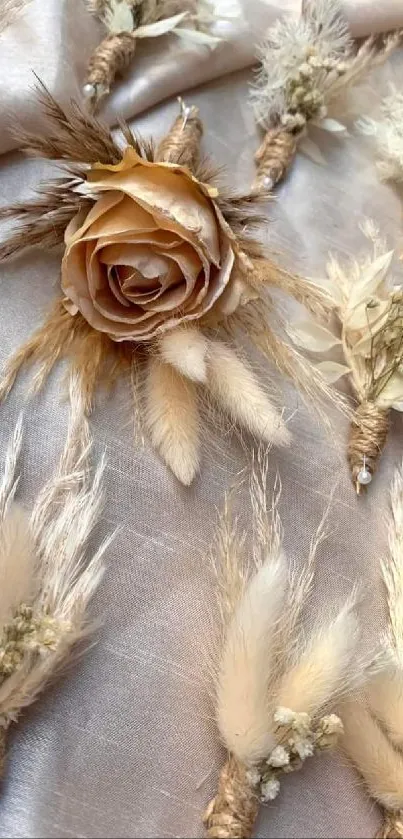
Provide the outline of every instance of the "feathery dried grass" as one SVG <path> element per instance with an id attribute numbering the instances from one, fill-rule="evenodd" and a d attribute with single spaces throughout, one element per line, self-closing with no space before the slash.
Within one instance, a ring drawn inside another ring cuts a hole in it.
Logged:
<path id="1" fill-rule="evenodd" d="M 34 376 L 33 389 L 35 393 L 43 386 L 56 362 L 63 357 L 69 359 L 71 367 L 79 379 L 85 396 L 86 412 L 90 413 L 96 387 L 101 383 L 111 386 L 120 372 L 130 368 L 131 348 L 112 341 L 104 334 L 93 330 L 79 313 L 74 316 L 70 315 L 65 308 L 62 300 L 57 299 L 48 317 L 41 326 L 26 343 L 21 346 L 8 361 L 0 381 L 0 401 L 6 398 L 13 386 L 18 375 L 24 366 L 37 363 L 39 367 Z"/>
<path id="2" fill-rule="evenodd" d="M 73 377 L 71 381 L 71 417 L 65 449 L 55 478 L 51 479 L 39 495 L 31 515 L 16 511 L 13 501 L 7 506 L 1 526 L 10 532 L 18 520 L 24 534 L 22 543 L 14 540 L 14 547 L 25 547 L 24 572 L 30 567 L 29 574 L 34 577 L 34 586 L 30 591 L 18 589 L 23 597 L 14 613 L 21 616 L 18 626 L 18 642 L 8 654 L 11 659 L 9 675 L 4 675 L 0 683 L 0 717 L 4 727 L 16 720 L 22 709 L 33 702 L 49 681 L 65 664 L 75 646 L 87 635 L 89 628 L 87 612 L 88 604 L 100 582 L 103 572 L 103 556 L 107 543 L 103 543 L 87 565 L 84 560 L 85 545 L 99 516 L 102 504 L 101 482 L 104 466 L 102 460 L 92 481 L 89 473 L 88 460 L 91 444 L 88 435 L 82 433 L 82 401 L 79 387 Z M 18 558 L 13 550 L 3 555 L 5 561 L 15 564 Z M 12 450 L 8 461 L 16 463 L 18 454 Z M 7 624 L 3 623 L 0 632 L 0 641 L 7 629 Z"/>
<path id="3" fill-rule="evenodd" d="M 89 210 L 93 203 L 73 190 L 78 181 L 70 178 L 62 178 L 50 182 L 38 189 L 38 197 L 25 203 L 12 204 L 0 209 L 0 220 L 6 218 L 14 218 L 20 222 L 18 228 L 9 234 L 4 244 L 0 244 L 0 262 L 15 256 L 25 248 L 39 245 L 41 248 L 50 249 L 64 242 L 65 231 L 70 221 L 81 209 Z"/>
<path id="4" fill-rule="evenodd" d="M 372 657 L 358 654 L 359 636 L 353 596 L 348 599 L 333 620 L 322 619 L 306 642 L 301 642 L 301 613 L 312 584 L 315 553 L 324 536 L 324 518 L 311 544 L 306 571 L 299 575 L 288 575 L 282 551 L 280 523 L 277 510 L 279 497 L 278 488 L 270 505 L 267 496 L 267 455 L 260 454 L 254 464 L 250 489 L 254 522 L 252 532 L 252 562 L 244 564 L 245 542 L 231 517 L 229 502 L 219 522 L 218 535 L 213 551 L 214 565 L 218 579 L 218 597 L 223 626 L 223 646 L 217 673 L 217 716 L 220 733 L 228 749 L 245 764 L 253 764 L 268 756 L 271 749 L 282 742 L 283 733 L 275 721 L 276 708 L 286 708 L 297 714 L 308 713 L 311 720 L 318 720 L 343 696 L 352 692 L 363 680 Z"/>

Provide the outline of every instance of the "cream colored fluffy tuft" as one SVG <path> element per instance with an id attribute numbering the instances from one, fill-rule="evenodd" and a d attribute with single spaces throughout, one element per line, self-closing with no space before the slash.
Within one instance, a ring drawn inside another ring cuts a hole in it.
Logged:
<path id="1" fill-rule="evenodd" d="M 0 526 L 0 627 L 9 620 L 20 603 L 29 602 L 34 594 L 36 586 L 35 573 L 37 569 L 33 549 L 33 539 L 28 514 L 14 502 L 9 508 Z"/>
<path id="2" fill-rule="evenodd" d="M 299 653 L 295 664 L 291 665 L 282 678 L 277 696 L 277 706 L 289 708 L 299 713 L 304 712 L 313 716 L 354 686 L 357 677 L 362 675 L 362 668 L 357 666 L 356 654 L 358 635 L 358 622 L 353 610 L 353 601 L 348 601 L 335 618 L 328 626 L 321 626 Z"/>
<path id="3" fill-rule="evenodd" d="M 193 381 L 200 383 L 205 383 L 207 376 L 206 358 L 207 350 L 207 340 L 199 330 L 195 327 L 183 327 L 168 332 L 159 340 L 159 351 L 164 361 L 173 366 L 183 375 Z"/>
<path id="4" fill-rule="evenodd" d="M 199 468 L 200 447 L 199 436 L 199 416 L 196 390 L 194 384 L 186 379 L 171 365 L 156 357 L 149 357 L 145 388 L 145 422 L 153 445 L 176 476 L 185 485 L 190 485 Z"/>
<path id="5" fill-rule="evenodd" d="M 103 459 L 92 479 L 88 465 L 91 443 L 83 414 L 84 404 L 75 376 L 70 382 L 71 416 L 66 443 L 58 471 L 39 494 L 30 517 L 22 512 L 11 499 L 5 506 L 1 528 L 2 576 L 14 582 L 11 616 L 3 609 L 1 616 L 0 643 L 7 643 L 7 626 L 21 607 L 31 609 L 31 617 L 25 618 L 31 626 L 18 642 L 18 654 L 14 654 L 10 674 L 1 673 L 0 682 L 0 725 L 7 727 L 11 721 L 15 721 L 23 708 L 32 703 L 50 680 L 66 663 L 74 648 L 88 633 L 88 605 L 103 576 L 103 555 L 108 543 L 104 541 L 87 564 L 85 557 L 87 541 L 100 514 L 103 499 L 101 486 L 104 464 Z M 9 453 L 8 484 L 11 496 L 15 485 L 9 464 L 17 465 L 17 455 L 12 443 Z M 20 428 L 14 439 L 18 441 L 21 434 Z M 0 597 L 3 606 L 4 588 Z"/>
<path id="6" fill-rule="evenodd" d="M 381 723 L 388 735 L 390 739 L 398 748 L 403 749 L 403 671 L 392 664 L 382 671 L 370 682 L 367 692 L 368 703 L 372 712 Z"/>
<path id="7" fill-rule="evenodd" d="M 362 701 L 358 698 L 343 704 L 340 714 L 344 725 L 344 734 L 342 742 L 343 749 L 363 777 L 369 793 L 375 800 L 387 809 L 398 809 L 403 808 L 403 756 L 397 752 L 387 738 Z"/>
<path id="8" fill-rule="evenodd" d="M 251 370 L 236 354 L 232 349 L 220 342 L 209 341 L 207 386 L 213 397 L 224 410 L 230 414 L 231 418 L 260 439 L 278 445 L 289 445 L 291 436 L 282 418 L 273 406 Z"/>
<path id="9" fill-rule="evenodd" d="M 287 570 L 284 558 L 280 556 L 276 561 L 270 561 L 261 567 L 251 579 L 233 615 L 228 627 L 221 659 L 217 689 L 217 716 L 220 733 L 227 748 L 243 763 L 251 763 L 262 759 L 269 754 L 274 745 L 269 719 L 272 700 L 269 689 L 275 664 L 271 656 L 273 640 L 284 605 L 287 582 Z"/>

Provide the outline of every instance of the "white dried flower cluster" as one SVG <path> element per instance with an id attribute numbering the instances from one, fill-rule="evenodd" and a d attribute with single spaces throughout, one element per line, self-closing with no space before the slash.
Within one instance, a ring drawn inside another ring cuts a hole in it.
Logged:
<path id="1" fill-rule="evenodd" d="M 403 290 L 401 286 L 393 283 L 389 273 L 395 252 L 389 251 L 376 226 L 368 221 L 361 226 L 362 232 L 372 243 L 372 249 L 357 259 L 353 259 L 344 265 L 331 256 L 327 265 L 326 290 L 333 303 L 334 311 L 341 327 L 341 338 L 337 326 L 332 330 L 314 321 L 301 321 L 294 325 L 290 334 L 295 344 L 312 352 L 322 353 L 338 346 L 342 351 L 345 362 L 323 361 L 317 366 L 329 382 L 334 382 L 346 374 L 350 375 L 354 390 L 361 401 L 369 400 L 381 408 L 403 410 Z"/>
<path id="2" fill-rule="evenodd" d="M 378 159 L 377 166 L 380 176 L 384 180 L 403 181 L 403 95 L 392 85 L 390 95 L 383 100 L 381 108 L 381 119 L 377 121 L 372 119 L 362 119 L 357 124 L 362 133 L 373 137 L 376 145 Z"/>
<path id="3" fill-rule="evenodd" d="M 258 789 L 260 799 L 264 804 L 275 799 L 280 791 L 280 781 L 278 776 L 282 773 L 287 774 L 300 769 L 305 760 L 313 756 L 318 751 L 322 751 L 333 748 L 336 744 L 338 739 L 343 733 L 343 725 L 338 715 L 332 714 L 315 719 L 306 713 L 298 713 L 283 707 L 278 707 L 275 712 L 273 718 L 277 725 L 276 736 L 278 742 L 267 759 L 257 767 L 251 767 L 247 773 L 247 778 L 250 784 Z"/>
<path id="4" fill-rule="evenodd" d="M 313 122 L 326 130 L 334 132 L 345 131 L 345 127 L 337 121 L 327 118 L 329 104 L 344 90 L 357 82 L 369 67 L 387 55 L 397 42 L 397 36 L 387 38 L 382 49 L 378 50 L 373 39 L 368 39 L 356 52 L 341 5 L 337 0 L 309 0 L 303 4 L 303 10 L 300 18 L 288 15 L 279 19 L 268 31 L 258 53 L 261 65 L 251 96 L 257 122 L 266 130 L 277 125 L 283 125 L 288 132 L 300 134 L 308 123 Z"/>

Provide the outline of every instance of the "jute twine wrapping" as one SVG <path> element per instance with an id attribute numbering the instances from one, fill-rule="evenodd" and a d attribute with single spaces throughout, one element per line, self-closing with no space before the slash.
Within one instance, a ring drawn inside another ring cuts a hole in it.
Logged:
<path id="1" fill-rule="evenodd" d="M 260 147 L 255 155 L 255 159 L 257 166 L 257 174 L 252 188 L 257 191 L 262 190 L 270 190 L 284 177 L 295 156 L 297 147 L 297 136 L 286 131 L 281 126 L 268 130 Z"/>
<path id="2" fill-rule="evenodd" d="M 203 126 L 198 114 L 198 110 L 195 106 L 188 108 L 182 103 L 182 112 L 175 121 L 167 136 L 162 140 L 157 149 L 156 156 L 156 161 L 176 163 L 186 166 L 191 170 L 194 170 L 200 158 L 200 143 L 203 132 Z"/>
<path id="3" fill-rule="evenodd" d="M 136 47 L 136 39 L 133 33 L 126 32 L 116 34 L 112 34 L 106 37 L 95 51 L 92 56 L 89 63 L 86 83 L 94 87 L 96 100 L 107 94 L 116 77 L 126 68 L 131 61 L 135 53 Z"/>
<path id="4" fill-rule="evenodd" d="M 358 494 L 364 489 L 356 479 L 365 462 L 367 470 L 373 475 L 376 469 L 379 458 L 385 445 L 389 429 L 389 411 L 381 409 L 371 402 L 363 402 L 358 407 L 350 427 L 350 434 L 348 448 L 348 457 L 352 478 Z"/>
<path id="5" fill-rule="evenodd" d="M 391 811 L 386 814 L 384 823 L 378 833 L 376 839 L 402 839 L 403 835 L 403 814 L 401 810 L 396 811 Z"/>
<path id="6" fill-rule="evenodd" d="M 217 795 L 209 804 L 203 819 L 206 829 L 206 839 L 251 839 L 254 825 L 259 809 L 259 801 L 253 789 L 247 779 L 245 767 L 231 755 L 222 770 L 220 776 Z"/>

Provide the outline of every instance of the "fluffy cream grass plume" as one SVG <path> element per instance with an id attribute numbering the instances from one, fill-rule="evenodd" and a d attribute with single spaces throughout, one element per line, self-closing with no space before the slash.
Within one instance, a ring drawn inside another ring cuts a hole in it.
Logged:
<path id="1" fill-rule="evenodd" d="M 82 435 L 81 405 L 76 403 L 77 412 L 72 414 L 66 446 L 56 476 L 48 482 L 38 496 L 31 514 L 18 507 L 13 499 L 15 479 L 11 468 L 1 491 L 2 515 L 0 526 L 0 578 L 2 582 L 0 593 L 0 723 L 4 739 L 9 725 L 17 720 L 23 709 L 32 703 L 66 663 L 73 650 L 89 631 L 88 605 L 103 576 L 103 556 L 106 546 L 104 542 L 87 564 L 85 560 L 86 544 L 100 513 L 102 503 L 101 480 L 104 467 L 103 460 L 91 480 L 88 464 L 91 442 Z M 16 466 L 21 440 L 21 422 L 8 449 L 7 462 Z M 78 393 L 76 382 L 72 382 L 73 392 Z"/>
<path id="2" fill-rule="evenodd" d="M 290 708 L 299 713 L 315 714 L 318 708 L 325 708 L 330 701 L 335 703 L 337 697 L 343 694 L 345 689 L 350 690 L 358 677 L 358 681 L 363 677 L 360 667 L 355 675 L 355 656 L 359 639 L 359 626 L 357 617 L 353 610 L 354 600 L 346 603 L 334 620 L 327 625 L 319 626 L 317 631 L 299 654 L 295 663 L 290 665 L 281 681 L 277 698 L 278 706 Z"/>
<path id="3" fill-rule="evenodd" d="M 403 180 L 403 95 L 392 84 L 390 94 L 383 100 L 381 108 L 381 118 L 377 120 L 367 118 L 359 121 L 358 126 L 361 131 L 372 138 L 377 152 L 377 166 L 380 177 L 384 180 L 391 180 L 399 182 Z"/>
<path id="4" fill-rule="evenodd" d="M 199 429 L 199 420 L 196 389 L 192 381 L 186 379 L 170 364 L 157 357 L 150 357 L 147 369 L 145 403 L 145 423 L 153 445 L 176 476 L 185 485 L 190 485 L 199 467 L 200 450 Z"/>
<path id="5" fill-rule="evenodd" d="M 178 478 L 185 484 L 190 484 L 199 466 L 200 456 L 198 393 L 195 384 L 200 386 L 216 407 L 242 428 L 271 444 L 286 445 L 290 442 L 290 435 L 281 416 L 273 406 L 251 369 L 230 346 L 221 341 L 211 340 L 194 327 L 182 327 L 160 338 L 158 346 L 159 357 L 151 357 L 146 371 L 146 424 L 153 444 Z"/>
<path id="6" fill-rule="evenodd" d="M 262 566 L 251 578 L 229 624 L 219 670 L 217 690 L 217 720 L 221 735 L 228 749 L 243 763 L 257 762 L 264 759 L 274 748 L 274 739 L 268 724 L 271 709 L 269 688 L 275 666 L 272 653 L 275 646 L 273 642 L 285 603 L 287 584 L 287 567 L 284 557 L 280 555 L 277 559 Z"/>
<path id="7" fill-rule="evenodd" d="M 395 473 L 391 488 L 391 506 L 387 522 L 389 550 L 387 556 L 380 565 L 386 590 L 389 616 L 388 630 L 383 640 L 383 650 L 384 666 L 376 672 L 363 693 L 354 700 L 342 706 L 342 716 L 345 728 L 344 749 L 363 777 L 369 793 L 386 811 L 384 826 L 380 835 L 386 837 L 403 836 L 403 465 Z"/>
<path id="8" fill-rule="evenodd" d="M 355 698 L 342 706 L 341 712 L 344 728 L 344 734 L 342 742 L 344 749 L 363 777 L 371 797 L 388 810 L 397 810 L 403 808 L 403 756 L 392 745 L 366 706 L 364 701 Z"/>
<path id="9" fill-rule="evenodd" d="M 253 524 L 250 533 L 252 561 L 245 564 L 246 539 L 238 535 L 235 523 L 228 524 L 229 506 L 219 525 L 221 533 L 214 550 L 214 566 L 218 571 L 220 610 L 223 619 L 222 646 L 216 673 L 216 717 L 221 739 L 230 754 L 219 779 L 217 794 L 205 813 L 207 837 L 251 837 L 259 803 L 273 800 L 279 794 L 281 774 L 299 769 L 305 760 L 319 751 L 334 746 L 342 728 L 340 719 L 332 712 L 337 702 L 364 681 L 369 659 L 359 653 L 359 632 L 354 610 L 354 598 L 350 597 L 333 620 L 323 619 L 304 643 L 302 614 L 312 583 L 315 552 L 324 534 L 313 539 L 308 563 L 301 574 L 289 574 L 282 548 L 281 527 L 277 511 L 278 493 L 270 504 L 266 491 L 267 456 L 260 459 L 254 468 L 251 486 Z"/>

